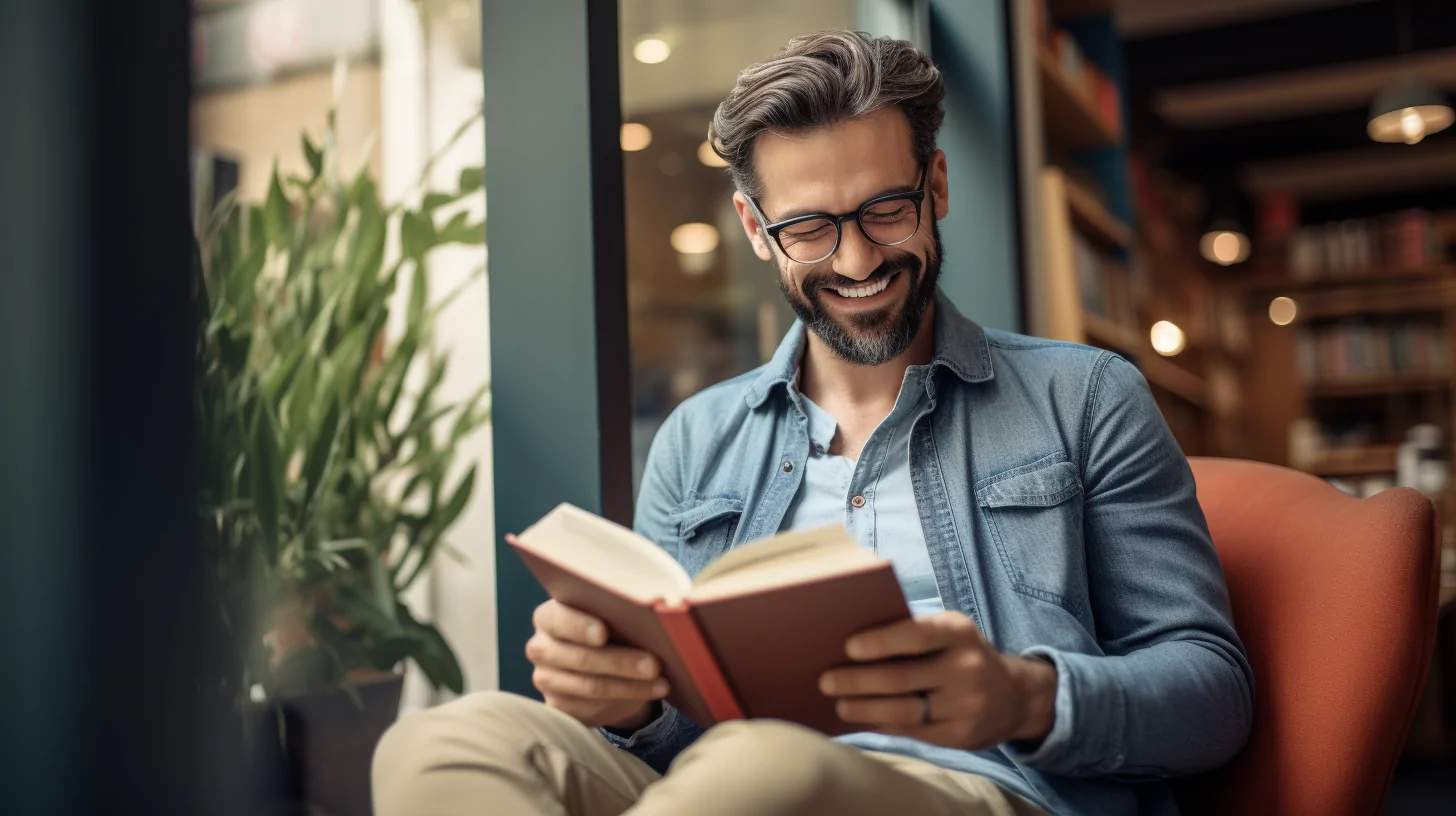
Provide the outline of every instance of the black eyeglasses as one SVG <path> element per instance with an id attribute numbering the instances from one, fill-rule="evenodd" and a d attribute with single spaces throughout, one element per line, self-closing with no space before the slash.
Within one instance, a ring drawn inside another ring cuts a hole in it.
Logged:
<path id="1" fill-rule="evenodd" d="M 790 260 L 804 264 L 817 263 L 831 257 L 841 243 L 843 223 L 854 220 L 863 234 L 870 242 L 883 246 L 895 246 L 911 240 L 918 232 L 921 208 L 925 195 L 923 187 L 928 166 L 922 166 L 915 190 L 876 197 L 864 203 L 853 213 L 838 216 L 826 214 L 807 214 L 763 226 L 764 231 Z M 757 202 L 751 197 L 747 197 L 761 223 L 767 220 Z"/>

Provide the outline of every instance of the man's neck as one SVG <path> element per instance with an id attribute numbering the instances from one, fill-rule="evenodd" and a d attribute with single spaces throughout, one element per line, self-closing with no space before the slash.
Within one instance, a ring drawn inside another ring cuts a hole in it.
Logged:
<path id="1" fill-rule="evenodd" d="M 914 340 L 906 351 L 891 360 L 876 366 L 855 365 L 838 357 L 812 332 L 807 332 L 807 344 L 801 365 L 799 387 L 803 394 L 821 406 L 829 404 L 862 406 L 873 410 L 883 406 L 885 415 L 892 408 L 899 393 L 907 366 L 928 364 L 933 358 L 935 349 L 935 305 L 933 301 L 929 306 Z"/>

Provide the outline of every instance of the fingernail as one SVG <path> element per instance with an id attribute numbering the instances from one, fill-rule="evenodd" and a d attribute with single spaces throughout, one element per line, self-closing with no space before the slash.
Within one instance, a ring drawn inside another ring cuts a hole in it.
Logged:
<path id="1" fill-rule="evenodd" d="M 836 686 L 834 678 L 829 675 L 824 675 L 820 681 L 820 686 L 821 692 L 827 695 L 829 694 L 833 694 Z"/>
<path id="2" fill-rule="evenodd" d="M 665 680 L 659 679 L 652 684 L 652 692 L 655 697 L 664 697 L 668 692 L 668 684 Z"/>
<path id="3" fill-rule="evenodd" d="M 863 657 L 866 650 L 861 640 L 851 639 L 846 642 L 846 654 L 851 658 L 857 659 Z"/>
<path id="4" fill-rule="evenodd" d="M 653 658 L 642 658 L 637 665 L 637 670 L 640 675 L 645 678 L 652 678 L 655 674 L 655 664 Z"/>
<path id="5" fill-rule="evenodd" d="M 604 628 L 601 624 L 593 623 L 588 626 L 586 634 L 589 641 L 593 644 L 602 644 L 605 640 L 605 632 Z"/>

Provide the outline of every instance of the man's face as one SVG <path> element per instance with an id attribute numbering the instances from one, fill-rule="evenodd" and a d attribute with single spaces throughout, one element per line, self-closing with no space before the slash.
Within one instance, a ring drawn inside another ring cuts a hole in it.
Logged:
<path id="1" fill-rule="evenodd" d="M 913 341 L 934 296 L 942 255 L 936 222 L 948 212 L 944 155 L 937 151 L 925 174 L 926 199 L 921 208 L 920 227 L 912 239 L 893 247 L 871 242 L 852 220 L 844 223 L 839 247 L 827 260 L 806 264 L 792 261 L 761 231 L 757 214 L 741 192 L 733 196 L 738 213 L 758 256 L 777 264 L 782 291 L 798 318 L 840 358 L 859 365 L 879 365 L 903 353 Z M 922 170 L 914 158 L 908 121 L 898 109 L 891 108 L 823 130 L 783 135 L 767 133 L 755 142 L 755 168 L 762 192 L 757 201 L 768 224 L 809 213 L 840 215 L 855 212 L 866 200 L 913 188 Z"/>

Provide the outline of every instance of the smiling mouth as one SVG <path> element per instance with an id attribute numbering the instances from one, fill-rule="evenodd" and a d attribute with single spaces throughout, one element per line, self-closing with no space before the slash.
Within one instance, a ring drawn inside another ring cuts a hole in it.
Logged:
<path id="1" fill-rule="evenodd" d="M 850 287 L 825 287 L 842 297 L 849 299 L 869 297 L 878 294 L 886 288 L 900 272 L 897 271 L 876 281 L 860 284 Z"/>

